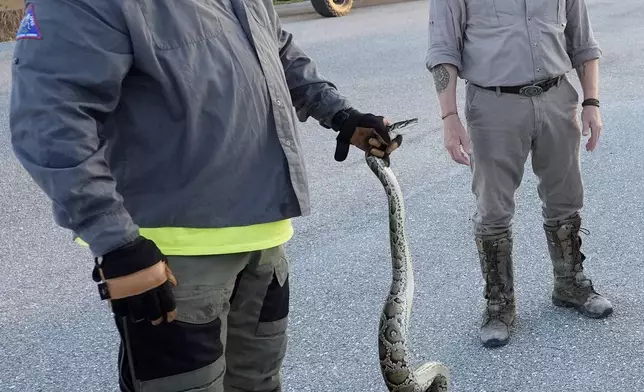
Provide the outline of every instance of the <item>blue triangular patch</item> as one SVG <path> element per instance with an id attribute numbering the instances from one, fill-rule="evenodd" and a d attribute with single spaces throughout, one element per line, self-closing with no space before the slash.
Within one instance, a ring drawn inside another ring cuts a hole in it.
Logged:
<path id="1" fill-rule="evenodd" d="M 16 37 L 16 40 L 29 39 L 43 39 L 35 17 L 34 8 L 34 4 L 30 4 L 26 9 L 25 15 L 21 21 Z"/>

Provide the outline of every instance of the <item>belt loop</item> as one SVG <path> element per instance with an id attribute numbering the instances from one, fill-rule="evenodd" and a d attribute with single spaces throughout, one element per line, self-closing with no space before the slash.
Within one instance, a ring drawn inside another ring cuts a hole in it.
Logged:
<path id="1" fill-rule="evenodd" d="M 496 93 L 497 97 L 500 97 L 501 95 L 501 91 L 500 86 L 497 86 L 496 89 Z"/>
<path id="2" fill-rule="evenodd" d="M 557 79 L 557 84 L 556 82 L 557 88 L 559 88 L 561 84 L 563 79 L 565 76 L 560 75 Z"/>

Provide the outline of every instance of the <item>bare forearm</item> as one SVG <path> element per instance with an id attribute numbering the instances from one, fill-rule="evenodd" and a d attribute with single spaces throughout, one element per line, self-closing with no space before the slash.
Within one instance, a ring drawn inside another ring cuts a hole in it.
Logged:
<path id="1" fill-rule="evenodd" d="M 576 69 L 583 91 L 584 99 L 599 99 L 599 59 L 594 59 L 585 62 Z"/>
<path id="2" fill-rule="evenodd" d="M 450 113 L 457 113 L 456 95 L 457 73 L 457 68 L 450 64 L 439 64 L 431 69 L 434 84 L 441 109 L 441 115 L 444 116 Z"/>

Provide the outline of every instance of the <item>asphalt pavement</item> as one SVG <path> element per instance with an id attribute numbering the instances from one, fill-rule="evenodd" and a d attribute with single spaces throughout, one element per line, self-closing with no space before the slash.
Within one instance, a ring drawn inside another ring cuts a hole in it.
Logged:
<path id="1" fill-rule="evenodd" d="M 581 151 L 586 200 L 584 211 L 586 269 L 598 290 L 612 300 L 616 312 L 606 320 L 589 320 L 569 310 L 554 308 L 550 301 L 552 274 L 542 227 L 535 179 L 528 161 L 523 186 L 518 190 L 515 229 L 516 288 L 518 299 L 518 323 L 509 346 L 493 350 L 481 348 L 477 335 L 483 287 L 469 221 L 474 206 L 468 168 L 452 162 L 443 148 L 438 106 L 431 79 L 424 66 L 427 37 L 427 1 L 355 9 L 347 18 L 326 19 L 313 15 L 282 20 L 284 28 L 295 34 L 296 40 L 359 109 L 386 115 L 394 121 L 418 116 L 420 124 L 410 130 L 392 161 L 405 196 L 409 244 L 414 258 L 416 281 L 410 345 L 415 362 L 441 361 L 451 369 L 454 392 L 538 392 L 548 390 L 575 392 L 634 392 L 644 390 L 644 327 L 642 323 L 644 266 L 643 224 L 644 165 L 640 157 L 643 144 L 644 99 L 642 69 L 644 61 L 643 28 L 644 10 L 637 0 L 611 1 L 588 0 L 595 34 L 603 49 L 600 91 L 605 129 L 596 152 Z M 292 263 L 292 302 L 289 349 L 283 371 L 286 392 L 386 391 L 379 371 L 376 345 L 378 319 L 391 277 L 388 242 L 386 197 L 382 188 L 357 151 L 341 164 L 333 160 L 334 134 L 310 120 L 300 127 L 310 173 L 313 214 L 295 221 L 296 235 L 287 247 Z M 116 360 L 117 338 L 105 304 L 100 302 L 90 274 L 92 263 L 87 252 L 73 244 L 69 233 L 54 225 L 48 202 L 15 160 L 10 148 L 7 111 L 10 86 L 11 44 L 0 47 L 0 134 L 0 391 L 117 391 Z M 463 108 L 463 82 L 459 81 L 459 106 Z"/>

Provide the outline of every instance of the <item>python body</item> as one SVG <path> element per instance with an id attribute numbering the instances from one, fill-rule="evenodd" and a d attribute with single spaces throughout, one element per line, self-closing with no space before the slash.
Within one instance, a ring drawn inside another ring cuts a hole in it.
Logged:
<path id="1" fill-rule="evenodd" d="M 380 181 L 384 188 L 388 199 L 390 240 L 392 267 L 392 280 L 389 293 L 384 304 L 380 319 L 378 334 L 378 345 L 381 371 L 386 385 L 390 392 L 448 392 L 450 377 L 448 369 L 442 364 L 438 362 L 427 362 L 416 368 L 412 368 L 407 347 L 408 339 L 408 329 L 411 312 L 414 289 L 414 281 L 411 255 L 407 244 L 404 230 L 405 214 L 402 193 L 394 174 L 383 159 L 367 154 L 366 158 L 367 164 Z"/>

